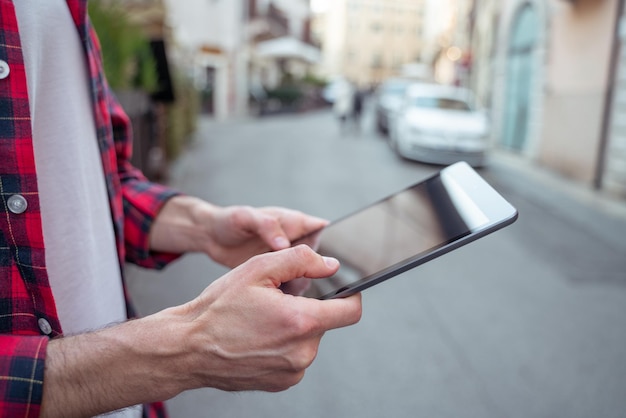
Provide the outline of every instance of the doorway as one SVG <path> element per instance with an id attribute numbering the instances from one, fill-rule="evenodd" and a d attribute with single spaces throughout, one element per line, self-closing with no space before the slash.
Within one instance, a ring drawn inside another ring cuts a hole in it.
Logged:
<path id="1" fill-rule="evenodd" d="M 523 151 L 528 143 L 530 113 L 532 93 L 537 69 L 537 45 L 539 26 L 539 21 L 535 7 L 530 3 L 525 3 L 518 10 L 513 21 L 511 36 L 507 50 L 506 82 L 505 95 L 504 124 L 502 143 L 503 147 L 516 151 Z"/>

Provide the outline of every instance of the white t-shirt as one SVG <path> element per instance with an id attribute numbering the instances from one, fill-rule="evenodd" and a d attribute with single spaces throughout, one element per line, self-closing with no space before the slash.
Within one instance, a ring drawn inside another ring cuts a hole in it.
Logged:
<path id="1" fill-rule="evenodd" d="M 15 0 L 14 4 L 16 9 L 25 63 L 32 121 L 34 148 L 48 274 L 61 325 L 66 335 L 97 329 L 127 320 L 119 263 L 101 159 L 97 141 L 93 107 L 89 85 L 90 81 L 84 50 L 65 0 Z M 132 418 L 141 416 L 140 406 L 107 416 Z"/>

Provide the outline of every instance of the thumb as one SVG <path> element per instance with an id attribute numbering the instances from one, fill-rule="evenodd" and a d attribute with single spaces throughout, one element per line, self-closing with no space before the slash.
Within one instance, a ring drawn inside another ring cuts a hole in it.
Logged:
<path id="1" fill-rule="evenodd" d="M 323 257 L 306 245 L 300 245 L 283 250 L 264 254 L 255 257 L 240 267 L 245 268 L 250 268 L 257 277 L 269 279 L 276 288 L 282 284 L 297 278 L 320 278 L 329 277 L 336 273 L 339 268 L 339 261 L 334 258 L 328 257 Z"/>

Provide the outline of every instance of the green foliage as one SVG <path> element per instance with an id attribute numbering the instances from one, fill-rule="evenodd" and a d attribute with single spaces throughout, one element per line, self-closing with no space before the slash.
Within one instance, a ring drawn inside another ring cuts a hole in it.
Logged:
<path id="1" fill-rule="evenodd" d="M 176 92 L 176 101 L 167 107 L 166 140 L 165 146 L 167 158 L 173 160 L 178 157 L 190 139 L 197 126 L 197 121 L 200 110 L 201 102 L 201 94 L 195 87 L 192 81 L 176 68 L 173 72 L 173 78 L 174 88 Z"/>
<path id="2" fill-rule="evenodd" d="M 116 91 L 131 90 L 140 90 L 146 93 L 154 93 L 158 87 L 158 73 L 149 40 L 138 27 L 129 20 L 127 13 L 123 8 L 123 0 L 99 0 L 89 2 L 89 15 L 100 40 L 102 50 L 104 69 L 110 86 Z M 167 161 L 172 161 L 177 157 L 187 144 L 196 127 L 200 104 L 200 97 L 192 82 L 179 71 L 175 68 L 172 72 L 175 101 L 164 105 L 164 112 L 157 112 L 164 129 L 158 134 L 163 136 L 163 146 Z M 137 134 L 134 141 L 152 141 L 154 138 L 142 138 Z"/>
<path id="3" fill-rule="evenodd" d="M 273 99 L 277 99 L 281 104 L 286 105 L 293 105 L 297 103 L 303 96 L 303 90 L 299 86 L 295 85 L 284 85 L 275 89 L 267 91 L 268 98 Z"/>
<path id="4" fill-rule="evenodd" d="M 143 34 L 141 30 L 130 22 L 119 1 L 104 2 L 100 1 L 90 1 L 89 6 L 89 14 L 101 43 L 105 73 L 112 88 L 117 90 L 138 88 L 148 92 L 152 92 L 158 87 L 158 77 L 154 60 L 150 47 L 149 41 Z"/>
<path id="5" fill-rule="evenodd" d="M 324 87 L 328 84 L 328 80 L 316 76 L 312 74 L 307 74 L 302 80 L 302 82 L 306 85 L 307 85 L 315 87 Z"/>

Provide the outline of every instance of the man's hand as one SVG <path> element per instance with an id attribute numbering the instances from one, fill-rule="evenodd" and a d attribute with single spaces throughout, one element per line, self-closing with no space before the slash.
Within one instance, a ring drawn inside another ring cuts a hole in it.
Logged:
<path id="1" fill-rule="evenodd" d="M 197 385 L 214 387 L 224 390 L 249 390 L 282 391 L 301 381 L 305 370 L 314 361 L 322 335 L 328 330 L 350 325 L 359 321 L 361 313 L 361 296 L 357 295 L 351 298 L 325 301 L 287 295 L 279 289 L 282 284 L 296 278 L 303 277 L 312 279 L 330 276 L 336 272 L 339 266 L 338 260 L 321 257 L 307 246 L 302 245 L 290 249 L 255 257 L 213 283 L 195 300 L 185 306 L 187 321 L 193 324 L 188 341 L 196 349 L 197 361 L 196 373 Z"/>
<path id="2" fill-rule="evenodd" d="M 184 305 L 168 309 L 147 317 L 92 333 L 54 340 L 48 344 L 42 417 L 70 417 L 90 416 L 128 406 L 172 397 L 185 390 L 203 387 L 212 387 L 228 391 L 251 390 L 278 391 L 286 389 L 299 382 L 317 354 L 320 341 L 325 331 L 357 323 L 361 315 L 361 298 L 359 294 L 348 298 L 322 301 L 284 294 L 279 288 L 284 283 L 300 277 L 315 279 L 334 275 L 339 265 L 336 260 L 322 257 L 305 245 L 256 256 L 212 283 L 200 296 Z"/>
<path id="3" fill-rule="evenodd" d="M 258 209 L 246 206 L 219 207 L 193 197 L 179 196 L 168 201 L 155 220 L 150 236 L 150 245 L 153 250 L 177 253 L 192 252 L 204 252 L 216 261 L 231 268 L 240 264 L 256 254 L 289 248 L 291 241 L 325 226 L 327 221 L 307 215 L 301 212 L 284 208 L 270 207 Z"/>

